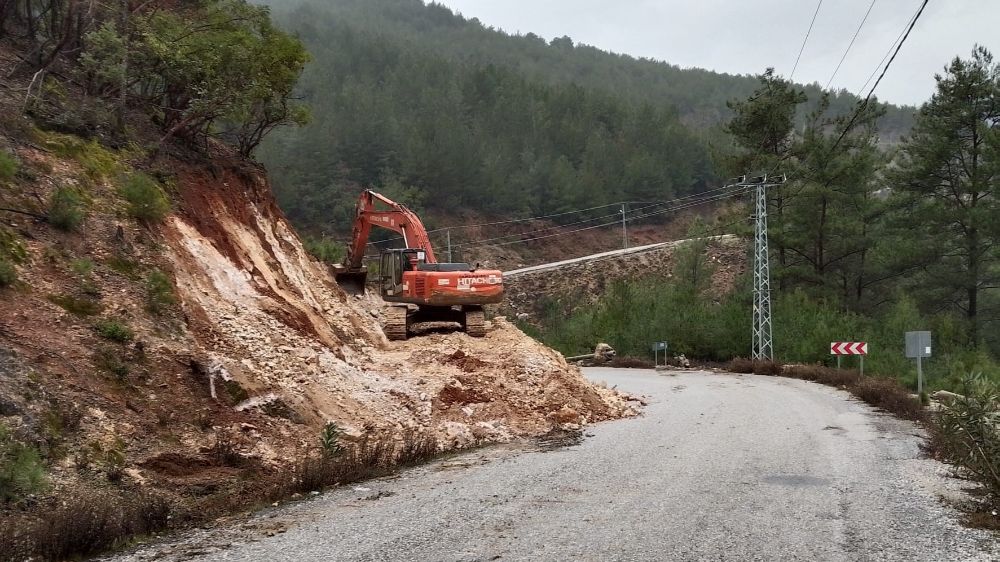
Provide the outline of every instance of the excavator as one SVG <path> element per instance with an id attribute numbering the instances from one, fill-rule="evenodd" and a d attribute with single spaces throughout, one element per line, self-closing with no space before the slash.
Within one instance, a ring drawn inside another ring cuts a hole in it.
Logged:
<path id="1" fill-rule="evenodd" d="M 413 324 L 428 322 L 452 322 L 460 324 L 468 335 L 479 338 L 485 335 L 484 305 L 501 302 L 503 295 L 502 271 L 479 269 L 467 263 L 438 263 L 427 232 L 417 215 L 405 206 L 371 190 L 362 193 L 357 205 L 351 240 L 343 263 L 334 266 L 336 281 L 346 290 L 355 294 L 364 292 L 368 272 L 363 260 L 372 226 L 379 227 L 400 233 L 405 248 L 385 250 L 381 253 L 377 272 L 380 295 L 389 305 L 383 325 L 384 334 L 391 340 L 406 340 Z"/>

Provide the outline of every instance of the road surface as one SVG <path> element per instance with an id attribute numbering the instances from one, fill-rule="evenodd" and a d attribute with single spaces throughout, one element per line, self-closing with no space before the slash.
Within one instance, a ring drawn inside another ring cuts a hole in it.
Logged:
<path id="1" fill-rule="evenodd" d="M 981 560 L 997 559 L 997 543 L 990 533 L 960 527 L 957 513 L 939 498 L 957 494 L 963 483 L 947 478 L 944 466 L 920 456 L 918 430 L 912 425 L 875 412 L 839 391 L 800 381 L 779 378 L 700 373 L 665 374 L 639 370 L 588 369 L 586 375 L 649 398 L 643 417 L 589 427 L 582 442 L 561 447 L 517 446 L 490 448 L 446 459 L 390 478 L 336 490 L 309 500 L 263 512 L 240 523 L 196 531 L 171 542 L 148 545 L 120 558 L 124 560 L 401 560 Z"/>

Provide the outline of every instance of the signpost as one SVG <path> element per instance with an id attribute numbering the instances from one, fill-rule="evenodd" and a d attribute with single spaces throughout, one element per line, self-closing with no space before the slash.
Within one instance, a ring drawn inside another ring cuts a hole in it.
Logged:
<path id="1" fill-rule="evenodd" d="M 868 346 L 867 342 L 831 342 L 830 349 L 831 354 L 837 356 L 838 369 L 840 369 L 841 355 L 856 355 L 860 356 L 860 372 L 863 377 L 864 371 L 864 356 L 868 354 Z"/>
<path id="2" fill-rule="evenodd" d="M 654 352 L 654 365 L 659 367 L 658 359 L 660 351 L 664 352 L 664 359 L 666 364 L 666 359 L 667 343 L 665 340 L 660 342 L 654 342 L 652 345 L 652 349 Z"/>
<path id="3" fill-rule="evenodd" d="M 931 335 L 931 331 L 914 331 L 905 333 L 905 347 L 906 357 L 916 359 L 918 380 L 918 394 L 922 394 L 923 390 L 922 358 L 927 357 L 931 357 L 932 352 Z"/>

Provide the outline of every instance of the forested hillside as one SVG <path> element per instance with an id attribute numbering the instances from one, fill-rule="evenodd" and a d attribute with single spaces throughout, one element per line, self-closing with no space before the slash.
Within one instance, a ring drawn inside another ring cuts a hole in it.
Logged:
<path id="1" fill-rule="evenodd" d="M 918 113 L 911 133 L 889 163 L 876 142 L 879 110 L 870 106 L 853 116 L 830 119 L 813 112 L 800 133 L 794 133 L 795 117 L 807 98 L 795 86 L 769 72 L 762 75 L 756 92 L 733 106 L 734 116 L 725 127 L 738 149 L 725 161 L 730 173 L 778 171 L 788 175 L 787 181 L 770 189 L 768 203 L 775 356 L 785 361 L 833 363 L 828 346 L 831 341 L 866 341 L 871 345 L 866 365 L 870 372 L 900 378 L 916 389 L 914 366 L 903 356 L 903 333 L 915 330 L 932 331 L 934 358 L 926 364 L 929 387 L 962 391 L 969 373 L 1000 380 L 1000 341 L 996 329 L 1000 299 L 1000 230 L 997 226 L 1000 140 L 1000 66 L 988 51 L 978 46 L 969 57 L 955 57 L 937 78 L 937 91 Z M 568 353 L 583 352 L 599 338 L 625 353 L 645 354 L 652 331 L 671 341 L 674 350 L 691 356 L 723 360 L 750 349 L 751 295 L 748 278 L 745 286 L 721 300 L 704 285 L 714 267 L 695 246 L 686 252 L 688 264 L 675 278 L 653 277 L 612 287 L 597 306 L 567 316 L 565 302 L 546 302 L 543 338 Z M 564 301 L 575 302 L 575 295 L 559 295 Z"/>
<path id="2" fill-rule="evenodd" d="M 299 35 L 313 56 L 298 90 L 313 112 L 313 122 L 303 129 L 278 132 L 258 154 L 273 174 L 280 201 L 293 220 L 310 232 L 347 228 L 355 194 L 361 186 L 374 186 L 415 206 L 450 212 L 470 210 L 492 215 L 545 214 L 627 200 L 653 201 L 701 191 L 719 180 L 713 157 L 729 148 L 720 126 L 731 114 L 726 102 L 750 96 L 757 82 L 752 76 L 734 76 L 609 53 L 562 38 L 548 43 L 535 35 L 513 36 L 456 15 L 444 7 L 415 0 L 271 0 L 276 22 Z M 909 127 L 911 110 L 889 107 L 879 123 L 882 139 L 894 140 Z M 836 93 L 830 97 L 828 113 L 844 113 L 855 105 L 855 97 Z M 799 121 L 820 102 L 819 88 L 805 87 L 810 100 L 802 109 Z"/>

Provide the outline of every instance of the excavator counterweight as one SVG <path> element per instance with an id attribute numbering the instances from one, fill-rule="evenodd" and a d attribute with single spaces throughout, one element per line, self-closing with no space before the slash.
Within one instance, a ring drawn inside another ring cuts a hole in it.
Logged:
<path id="1" fill-rule="evenodd" d="M 413 324 L 428 322 L 450 322 L 459 324 L 470 336 L 479 337 L 485 335 L 483 305 L 501 302 L 503 295 L 502 273 L 497 270 L 478 269 L 466 263 L 437 263 L 429 237 L 419 218 L 408 208 L 370 190 L 365 190 L 358 203 L 351 239 L 344 263 L 334 267 L 336 280 L 346 291 L 359 294 L 365 290 L 367 272 L 363 260 L 372 226 L 389 229 L 402 235 L 405 248 L 386 250 L 379 256 L 378 285 L 381 298 L 391 305 L 385 315 L 383 330 L 389 339 L 406 339 Z M 377 209 L 378 203 L 387 209 Z"/>

